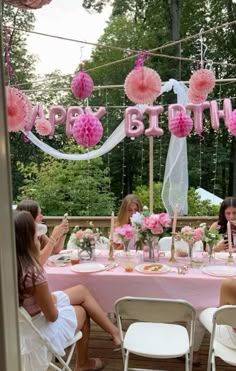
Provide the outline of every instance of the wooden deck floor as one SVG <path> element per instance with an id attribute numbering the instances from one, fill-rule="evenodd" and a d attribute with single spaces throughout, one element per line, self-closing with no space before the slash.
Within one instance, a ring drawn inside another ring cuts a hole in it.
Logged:
<path id="1" fill-rule="evenodd" d="M 123 371 L 123 366 L 122 359 L 120 351 L 116 352 L 113 351 L 113 344 L 108 335 L 96 325 L 92 323 L 89 351 L 90 356 L 95 357 L 99 357 L 106 361 L 106 366 L 105 371 Z M 181 371 L 185 369 L 184 362 L 178 359 L 157 360 L 135 356 L 131 356 L 130 361 L 130 367 L 149 368 L 156 370 Z M 207 371 L 207 361 L 209 342 L 209 335 L 210 334 L 206 333 L 202 344 L 200 357 L 201 363 L 201 367 L 193 367 L 193 370 L 203 371 Z M 235 371 L 235 367 L 228 365 L 218 358 L 217 361 L 217 371 Z M 70 367 L 73 369 L 75 362 L 75 357 L 74 355 Z"/>

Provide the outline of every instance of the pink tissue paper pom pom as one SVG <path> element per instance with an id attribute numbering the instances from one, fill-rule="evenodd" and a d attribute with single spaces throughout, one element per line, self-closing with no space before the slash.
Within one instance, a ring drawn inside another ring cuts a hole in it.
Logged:
<path id="1" fill-rule="evenodd" d="M 231 114 L 229 121 L 229 129 L 230 133 L 234 135 L 235 137 L 236 135 L 236 108 Z"/>
<path id="2" fill-rule="evenodd" d="M 26 95 L 17 88 L 8 87 L 5 88 L 6 96 L 6 107 L 7 117 L 8 131 L 10 132 L 14 131 L 15 132 L 22 130 L 27 126 L 28 126 L 31 120 L 32 116 L 32 107 L 30 102 Z"/>
<path id="3" fill-rule="evenodd" d="M 124 87 L 125 92 L 128 98 L 133 102 L 137 104 L 140 103 L 150 103 L 154 101 L 160 93 L 161 89 L 161 80 L 159 74 L 151 68 L 141 66 L 143 67 L 137 69 L 133 69 L 127 76 L 125 80 Z"/>
<path id="4" fill-rule="evenodd" d="M 90 96 L 93 90 L 94 84 L 92 79 L 84 70 L 80 70 L 80 71 L 76 73 L 72 79 L 71 86 L 72 93 L 73 93 L 75 97 L 80 99 L 84 99 Z"/>
<path id="5" fill-rule="evenodd" d="M 190 88 L 187 91 L 187 95 L 190 102 L 192 103 L 199 104 L 205 102 L 207 98 L 207 94 L 197 93 Z"/>
<path id="6" fill-rule="evenodd" d="M 203 69 L 203 68 L 194 72 L 189 81 L 189 86 L 194 93 L 201 95 L 206 95 L 210 92 L 212 91 L 215 86 L 215 76 L 213 71 L 208 69 Z"/>
<path id="7" fill-rule="evenodd" d="M 87 147 L 96 145 L 100 140 L 102 138 L 103 132 L 103 128 L 101 123 L 96 116 L 95 116 L 91 114 L 81 114 L 75 121 L 72 130 L 73 136 L 77 143 L 78 143 L 83 146 Z"/>
<path id="8" fill-rule="evenodd" d="M 40 118 L 35 121 L 35 128 L 39 135 L 40 134 L 42 136 L 46 136 L 50 134 L 52 128 L 51 124 L 48 120 L 44 118 Z"/>
<path id="9" fill-rule="evenodd" d="M 186 137 L 191 131 L 193 127 L 193 122 L 190 116 L 183 112 L 177 112 L 174 117 L 170 120 L 169 129 L 173 135 L 174 134 L 177 137 Z"/>
<path id="10" fill-rule="evenodd" d="M 50 0 L 5 0 L 7 3 L 18 8 L 23 9 L 36 9 L 40 8 L 45 5 L 49 4 L 52 1 Z"/>

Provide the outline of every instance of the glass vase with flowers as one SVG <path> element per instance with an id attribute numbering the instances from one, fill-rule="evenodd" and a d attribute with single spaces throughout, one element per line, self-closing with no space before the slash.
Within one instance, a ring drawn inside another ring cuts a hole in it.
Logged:
<path id="1" fill-rule="evenodd" d="M 151 262 L 159 260 L 159 250 L 158 241 L 161 236 L 163 236 L 167 229 L 171 224 L 171 219 L 167 213 L 154 214 L 154 213 L 147 215 L 140 213 L 136 213 L 131 217 L 131 222 L 135 229 L 136 235 L 136 249 L 143 249 L 144 261 L 151 261 Z"/>
<path id="2" fill-rule="evenodd" d="M 218 229 L 209 229 L 206 224 L 207 223 L 202 223 L 201 225 L 200 223 L 200 228 L 202 228 L 203 232 L 202 240 L 205 245 L 206 245 L 206 249 L 208 254 L 209 263 L 212 261 L 213 257 L 213 253 L 214 245 L 216 245 L 222 237 L 222 234 L 220 234 Z"/>
<path id="3" fill-rule="evenodd" d="M 71 235 L 68 243 L 67 248 L 72 249 L 76 249 L 78 250 L 79 258 L 82 260 L 94 260 L 95 258 L 95 247 L 97 240 L 99 240 L 100 235 L 98 229 L 94 229 L 94 227 L 92 223 L 90 223 L 90 228 L 83 230 L 78 226 L 75 226 Z"/>
<path id="4" fill-rule="evenodd" d="M 134 233 L 135 231 L 132 225 L 128 224 L 124 224 L 123 226 L 117 227 L 115 229 L 113 235 L 113 242 L 114 242 L 118 244 L 122 244 L 124 247 L 124 251 L 127 252 L 128 250 L 129 244 L 131 240 L 134 236 Z"/>
<path id="5" fill-rule="evenodd" d="M 193 228 L 189 226 L 184 226 L 179 233 L 178 232 L 175 238 L 178 240 L 182 240 L 181 239 L 187 242 L 188 244 L 188 254 L 190 261 L 190 265 L 192 265 L 193 259 L 193 247 L 195 242 L 200 241 L 202 240 L 204 231 L 203 232 L 203 228 L 199 227 L 197 228 Z"/>

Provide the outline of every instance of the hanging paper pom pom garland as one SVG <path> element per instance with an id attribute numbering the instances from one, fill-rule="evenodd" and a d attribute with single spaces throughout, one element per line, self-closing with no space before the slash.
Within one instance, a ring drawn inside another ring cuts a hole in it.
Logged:
<path id="1" fill-rule="evenodd" d="M 49 4 L 52 1 L 50 0 L 5 0 L 5 2 L 11 5 L 21 9 L 36 9 L 40 8 L 45 5 Z"/>
<path id="2" fill-rule="evenodd" d="M 92 79 L 82 68 L 80 71 L 76 73 L 72 79 L 71 86 L 72 93 L 73 93 L 75 97 L 80 99 L 84 99 L 90 96 L 93 90 L 94 84 Z"/>
<path id="3" fill-rule="evenodd" d="M 8 86 L 5 90 L 6 92 L 6 107 L 7 117 L 8 131 L 10 132 L 14 131 L 14 132 L 22 130 L 29 124 L 32 116 L 32 109 L 31 104 L 29 100 L 26 95 L 17 88 L 13 88 Z"/>
<path id="4" fill-rule="evenodd" d="M 215 76 L 213 71 L 209 69 L 203 68 L 200 69 L 194 72 L 189 81 L 189 88 L 188 93 L 187 93 L 189 98 L 192 103 L 200 103 L 204 102 L 207 98 L 207 95 L 212 91 L 215 86 Z"/>
<path id="5" fill-rule="evenodd" d="M 96 116 L 95 116 L 91 114 L 82 114 L 74 122 L 72 130 L 73 136 L 77 143 L 83 146 L 88 147 L 96 145 L 100 140 L 102 138 L 103 132 L 103 128 L 101 123 Z"/>
<path id="6" fill-rule="evenodd" d="M 236 108 L 231 114 L 229 121 L 229 132 L 233 134 L 235 137 L 236 135 Z"/>
<path id="7" fill-rule="evenodd" d="M 154 101 L 160 93 L 161 89 L 161 80 L 159 74 L 151 68 L 145 67 L 142 66 L 136 69 L 133 69 L 128 75 L 125 80 L 124 86 L 125 92 L 127 96 L 132 102 L 137 104 L 140 103 L 150 103 Z"/>
<path id="8" fill-rule="evenodd" d="M 203 94 L 207 94 L 212 91 L 215 86 L 215 76 L 212 70 L 202 68 L 194 72 L 189 81 L 189 85 L 192 90 L 197 93 Z"/>
<path id="9" fill-rule="evenodd" d="M 169 129 L 171 132 L 173 134 L 178 137 L 185 137 L 189 134 L 193 127 L 193 122 L 189 115 L 183 112 L 177 112 L 174 117 L 170 120 Z"/>
<path id="10" fill-rule="evenodd" d="M 207 98 L 207 94 L 199 93 L 197 93 L 190 88 L 187 91 L 187 95 L 190 102 L 197 104 L 199 104 L 205 102 Z"/>
<path id="11" fill-rule="evenodd" d="M 39 135 L 44 136 L 48 136 L 51 132 L 52 128 L 51 124 L 48 120 L 44 118 L 40 118 L 35 121 L 35 128 Z"/>

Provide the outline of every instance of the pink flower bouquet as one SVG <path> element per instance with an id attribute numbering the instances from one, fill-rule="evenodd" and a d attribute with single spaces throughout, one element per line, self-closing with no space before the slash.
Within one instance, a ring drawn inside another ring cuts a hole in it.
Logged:
<path id="1" fill-rule="evenodd" d="M 136 231 L 137 235 L 136 248 L 140 248 L 153 238 L 158 237 L 164 233 L 166 229 L 167 228 L 171 226 L 171 219 L 167 213 L 153 214 L 153 213 L 147 216 L 144 216 L 140 217 L 140 215 L 135 215 L 140 213 L 137 213 L 132 216 L 131 221 Z"/>
<path id="2" fill-rule="evenodd" d="M 124 224 L 123 226 L 115 228 L 113 236 L 113 241 L 116 243 L 121 243 L 124 245 L 125 251 L 127 251 L 130 240 L 133 238 L 135 230 L 134 231 L 134 227 L 128 224 Z"/>

